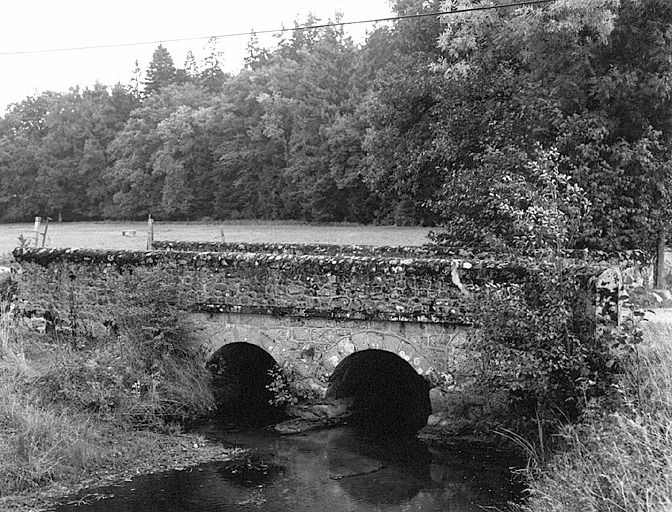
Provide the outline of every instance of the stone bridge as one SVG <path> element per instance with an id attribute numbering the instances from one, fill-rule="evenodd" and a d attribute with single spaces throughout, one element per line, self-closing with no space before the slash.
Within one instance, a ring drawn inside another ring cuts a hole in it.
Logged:
<path id="1" fill-rule="evenodd" d="M 440 390 L 441 405 L 434 392 L 432 408 L 468 409 L 475 404 L 477 412 L 490 408 L 489 397 L 477 396 L 470 391 L 476 375 L 484 370 L 479 355 L 469 348 L 470 310 L 473 293 L 489 283 L 525 283 L 535 272 L 524 266 L 436 248 L 345 247 L 318 245 L 226 244 L 162 242 L 156 250 L 141 252 L 64 249 L 18 249 L 13 253 L 20 266 L 19 292 L 22 310 L 55 319 L 55 327 L 63 330 L 82 329 L 93 334 L 106 330 L 116 320 L 110 317 L 111 306 L 128 301 L 128 290 L 140 289 L 147 282 L 159 280 L 164 290 L 170 290 L 170 300 L 189 312 L 193 336 L 208 358 L 223 351 L 233 359 L 246 357 L 223 348 L 255 346 L 270 354 L 276 362 L 289 364 L 304 386 L 320 396 L 327 391 L 329 377 L 347 356 L 364 351 L 375 356 L 376 351 L 394 353 Z M 586 329 L 595 328 L 596 289 L 587 287 L 577 299 L 577 313 Z M 376 373 L 374 356 L 370 363 L 372 373 Z"/>

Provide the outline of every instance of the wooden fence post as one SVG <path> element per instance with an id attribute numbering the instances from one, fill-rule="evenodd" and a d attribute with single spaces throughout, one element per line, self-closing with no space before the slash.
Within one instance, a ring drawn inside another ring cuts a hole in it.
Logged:
<path id="1" fill-rule="evenodd" d="M 656 260 L 654 272 L 654 286 L 660 289 L 665 288 L 665 259 L 666 237 L 665 231 L 661 229 L 658 234 L 657 243 Z"/>
<path id="2" fill-rule="evenodd" d="M 39 237 L 41 221 L 41 217 L 37 216 L 35 217 L 34 226 L 34 235 L 35 247 L 39 247 Z"/>
<path id="3" fill-rule="evenodd" d="M 42 234 L 42 247 L 45 247 L 46 242 L 46 238 L 49 224 L 49 221 L 52 220 L 50 217 L 47 217 L 45 221 L 45 225 L 44 230 Z"/>
<path id="4" fill-rule="evenodd" d="M 151 213 L 148 217 L 148 223 L 147 244 L 147 250 L 152 250 L 153 248 L 154 234 L 154 220 L 151 216 Z"/>

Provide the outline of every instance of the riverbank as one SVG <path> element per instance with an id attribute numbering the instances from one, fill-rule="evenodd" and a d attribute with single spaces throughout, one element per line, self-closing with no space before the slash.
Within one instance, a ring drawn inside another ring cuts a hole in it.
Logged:
<path id="1" fill-rule="evenodd" d="M 24 512 L 42 510 L 57 498 L 85 488 L 121 481 L 137 475 L 172 469 L 178 469 L 213 460 L 228 460 L 240 455 L 240 451 L 209 442 L 200 436 L 184 433 L 180 425 L 209 415 L 215 406 L 208 373 L 191 342 L 180 311 L 161 300 L 169 295 L 160 282 L 148 280 L 142 290 L 128 290 L 129 300 L 111 313 L 120 320 L 118 329 L 105 335 L 93 336 L 85 332 L 74 335 L 36 331 L 34 322 L 6 311 L 0 314 L 0 509 Z"/>
<path id="2" fill-rule="evenodd" d="M 529 501 L 520 511 L 525 512 L 565 512 L 586 511 L 617 512 L 628 511 L 651 512 L 668 512 L 672 510 L 672 374 L 672 324 L 658 321 L 655 317 L 641 325 L 642 338 L 630 338 L 632 353 L 615 388 L 614 402 L 607 404 L 594 404 L 579 424 L 567 426 L 562 433 L 564 449 L 556 453 L 547 463 L 529 469 Z"/>
<path id="3" fill-rule="evenodd" d="M 180 470 L 203 463 L 209 462 L 234 460 L 244 455 L 246 450 L 230 448 L 212 442 L 199 435 L 182 433 L 165 434 L 148 431 L 128 431 L 104 425 L 94 425 L 90 427 L 98 431 L 100 444 L 94 447 L 100 451 L 95 462 L 87 464 L 87 467 L 62 479 L 52 481 L 10 496 L 0 497 L 0 510 L 8 512 L 39 512 L 49 509 L 58 500 L 66 496 L 79 495 L 85 503 L 105 498 L 94 491 L 96 488 L 129 480 L 134 477 L 170 470 Z M 86 489 L 93 489 L 88 495 Z"/>

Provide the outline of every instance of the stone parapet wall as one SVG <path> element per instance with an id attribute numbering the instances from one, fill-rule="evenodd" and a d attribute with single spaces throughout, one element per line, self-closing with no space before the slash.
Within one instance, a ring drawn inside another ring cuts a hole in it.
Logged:
<path id="1" fill-rule="evenodd" d="M 527 269 L 519 265 L 439 259 L 408 259 L 343 256 L 335 257 L 308 255 L 275 255 L 259 253 L 211 253 L 156 251 L 140 252 L 67 249 L 26 249 L 14 251 L 14 256 L 22 266 L 21 293 L 28 309 L 43 310 L 51 309 L 62 317 L 65 310 L 86 303 L 93 316 L 103 315 L 106 307 L 114 299 L 116 287 L 128 286 L 134 268 L 150 268 L 161 273 L 177 290 L 175 300 L 196 311 L 250 313 L 367 320 L 414 321 L 454 324 L 469 324 L 469 294 L 487 282 L 523 282 L 529 278 Z"/>
<path id="2" fill-rule="evenodd" d="M 538 268 L 520 263 L 477 260 L 364 257 L 227 252 L 146 251 L 142 252 L 70 249 L 16 249 L 13 256 L 21 264 L 20 294 L 26 310 L 51 311 L 62 319 L 72 315 L 73 308 L 86 309 L 88 317 L 101 318 L 121 287 L 133 286 L 135 269 L 150 269 L 175 290 L 172 300 L 189 310 L 216 313 L 240 313 L 311 318 L 421 322 L 460 325 L 470 325 L 471 296 L 487 284 L 516 284 L 532 288 Z M 576 300 L 584 310 L 581 315 L 594 325 L 595 304 L 608 303 L 609 297 L 600 296 L 615 292 L 595 287 L 595 278 L 604 269 L 592 265 L 572 266 L 572 276 L 580 280 Z"/>
<path id="3" fill-rule="evenodd" d="M 298 255 L 351 256 L 394 258 L 422 258 L 454 259 L 504 262 L 511 258 L 511 254 L 505 253 L 487 252 L 461 247 L 452 247 L 435 244 L 427 244 L 419 246 L 384 246 L 360 245 L 273 243 L 236 242 L 161 240 L 153 240 L 152 245 L 153 250 L 196 252 L 243 252 Z M 623 264 L 628 267 L 650 264 L 649 257 L 640 251 L 606 252 L 602 251 L 566 250 L 564 254 L 571 265 L 585 265 L 596 262 L 613 266 Z"/>

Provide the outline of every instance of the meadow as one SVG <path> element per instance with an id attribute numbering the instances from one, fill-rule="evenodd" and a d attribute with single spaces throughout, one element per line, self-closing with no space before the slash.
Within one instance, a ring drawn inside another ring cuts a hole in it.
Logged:
<path id="1" fill-rule="evenodd" d="M 373 245 L 421 245 L 428 242 L 429 227 L 382 226 L 347 224 L 335 224 L 319 225 L 291 222 L 240 221 L 230 222 L 164 222 L 156 221 L 154 227 L 154 240 L 165 240 L 290 243 L 315 243 Z M 110 249 L 143 250 L 147 247 L 147 222 L 84 222 L 62 223 L 53 222 L 48 225 L 45 247 L 68 247 Z M 0 224 L 0 254 L 8 253 L 18 246 L 20 235 L 34 244 L 34 226 L 31 222 L 30 223 Z M 123 236 L 122 232 L 134 232 L 135 236 Z"/>

